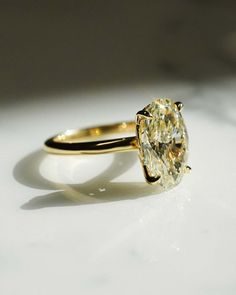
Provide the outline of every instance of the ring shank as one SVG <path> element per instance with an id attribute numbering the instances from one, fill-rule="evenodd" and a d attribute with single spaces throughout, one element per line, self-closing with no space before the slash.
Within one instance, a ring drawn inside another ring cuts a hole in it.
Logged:
<path id="1" fill-rule="evenodd" d="M 53 137 L 47 140 L 44 145 L 44 149 L 49 153 L 58 154 L 96 154 L 127 151 L 132 151 L 137 149 L 137 141 L 136 136 L 124 137 L 102 140 L 97 140 L 104 136 L 130 132 L 134 133 L 136 126 L 135 122 L 131 121 L 129 122 L 124 122 L 113 124 L 94 127 L 89 128 L 85 129 L 78 129 L 68 130 Z"/>

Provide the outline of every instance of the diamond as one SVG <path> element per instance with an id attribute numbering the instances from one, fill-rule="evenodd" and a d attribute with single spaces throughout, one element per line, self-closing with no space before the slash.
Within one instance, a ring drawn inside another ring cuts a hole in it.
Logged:
<path id="1" fill-rule="evenodd" d="M 154 101 L 137 114 L 137 131 L 140 159 L 144 168 L 144 173 L 148 182 L 153 183 L 157 183 L 164 188 L 167 189 L 172 187 L 179 183 L 186 169 L 188 146 L 188 137 L 187 132 L 178 104 L 175 104 L 171 99 L 165 98 L 159 98 Z"/>

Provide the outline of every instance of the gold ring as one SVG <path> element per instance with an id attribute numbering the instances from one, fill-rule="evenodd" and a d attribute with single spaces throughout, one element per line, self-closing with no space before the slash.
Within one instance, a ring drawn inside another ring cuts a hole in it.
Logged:
<path id="1" fill-rule="evenodd" d="M 174 102 L 168 98 L 158 98 L 137 113 L 135 121 L 126 122 L 83 129 L 75 129 L 66 131 L 48 139 L 45 143 L 44 149 L 49 153 L 73 155 L 78 154 L 97 154 L 138 150 L 146 181 L 151 184 L 157 184 L 166 189 L 170 188 L 179 183 L 185 173 L 192 169 L 187 165 L 188 147 L 188 136 L 186 128 L 181 112 L 183 105 L 181 102 Z M 135 136 L 125 137 L 121 137 L 113 139 L 98 139 L 105 136 L 126 132 L 132 132 L 137 134 Z"/>

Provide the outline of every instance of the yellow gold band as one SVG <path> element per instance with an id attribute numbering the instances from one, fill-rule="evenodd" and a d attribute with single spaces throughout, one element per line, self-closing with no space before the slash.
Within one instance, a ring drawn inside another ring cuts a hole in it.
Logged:
<path id="1" fill-rule="evenodd" d="M 169 188 L 180 182 L 184 173 L 191 169 L 187 166 L 188 142 L 188 136 L 181 112 L 184 105 L 180 102 L 174 102 L 168 98 L 159 98 L 136 113 L 135 121 L 119 123 L 83 129 L 68 130 L 49 139 L 45 143 L 45 149 L 48 153 L 74 155 L 81 154 L 98 154 L 138 150 L 141 163 L 146 181 L 151 184 L 158 184 L 164 188 Z M 114 138 L 114 134 L 123 134 L 118 138 Z"/>
<path id="2" fill-rule="evenodd" d="M 116 138 L 112 139 L 102 140 L 96 140 L 99 138 L 108 135 L 123 133 L 134 133 L 136 128 L 136 123 L 132 121 L 130 122 L 125 122 L 113 124 L 94 127 L 89 128 L 85 129 L 78 129 L 68 130 L 53 137 L 47 140 L 45 144 L 44 148 L 47 152 L 55 154 L 65 154 L 69 155 L 86 154 L 96 154 L 127 151 L 132 151 L 138 148 L 136 136 Z"/>

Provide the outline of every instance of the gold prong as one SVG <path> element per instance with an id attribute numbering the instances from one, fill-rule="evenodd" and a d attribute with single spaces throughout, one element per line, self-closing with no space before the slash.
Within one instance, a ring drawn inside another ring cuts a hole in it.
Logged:
<path id="1" fill-rule="evenodd" d="M 159 175 L 155 177 L 150 176 L 147 169 L 146 165 L 143 165 L 143 167 L 145 178 L 147 182 L 148 183 L 153 185 L 157 183 L 161 177 L 160 175 Z"/>
<path id="2" fill-rule="evenodd" d="M 175 102 L 176 107 L 177 105 L 178 111 L 182 111 L 182 110 L 184 106 L 182 102 Z"/>
<path id="3" fill-rule="evenodd" d="M 185 169 L 185 173 L 190 173 L 192 169 L 190 166 L 186 166 Z"/>
<path id="4" fill-rule="evenodd" d="M 141 116 L 146 118 L 147 119 L 152 119 L 152 115 L 147 111 L 143 109 L 144 110 L 139 111 L 137 114 L 137 116 Z"/>

